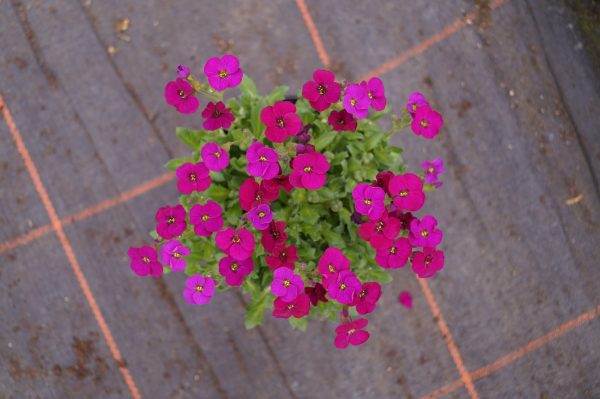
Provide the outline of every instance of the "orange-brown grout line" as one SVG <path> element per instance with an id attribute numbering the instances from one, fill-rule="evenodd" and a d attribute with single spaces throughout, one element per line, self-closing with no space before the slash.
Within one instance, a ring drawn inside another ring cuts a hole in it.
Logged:
<path id="1" fill-rule="evenodd" d="M 37 168 L 31 157 L 29 152 L 2 96 L 0 94 L 0 110 L 8 127 L 19 153 L 33 182 L 35 188 L 46 210 L 52 226 L 57 235 L 73 271 L 96 320 L 114 359 L 117 363 L 118 367 L 134 399 L 141 399 L 141 395 L 123 359 L 116 343 L 86 279 L 76 258 L 72 247 L 64 231 L 63 226 L 50 199 L 47 191 L 42 182 Z"/>
<path id="2" fill-rule="evenodd" d="M 474 371 L 470 374 L 473 380 L 481 379 L 495 372 L 540 347 L 564 335 L 574 329 L 597 318 L 600 314 L 600 304 L 595 308 L 585 313 L 570 321 L 564 323 L 555 329 L 544 335 L 531 341 L 523 346 L 513 351 L 494 362 Z M 463 386 L 463 382 L 459 379 L 445 386 L 422 397 L 421 399 L 434 399 L 444 394 L 450 393 Z"/>
<path id="3" fill-rule="evenodd" d="M 457 32 L 468 26 L 466 21 L 475 19 L 477 16 L 477 11 L 471 11 L 463 17 L 456 20 L 437 33 L 429 37 L 417 45 L 395 57 L 385 62 L 379 66 L 363 75 L 359 80 L 367 80 L 372 77 L 382 75 L 398 67 L 413 58 L 421 54 L 436 44 Z M 491 9 L 497 8 L 506 2 L 506 0 L 496 0 L 489 4 Z"/>
<path id="4" fill-rule="evenodd" d="M 296 0 L 296 4 L 300 11 L 304 20 L 307 30 L 308 30 L 316 49 L 319 57 L 323 65 L 328 69 L 331 65 L 330 58 L 326 51 L 317 28 L 315 23 L 312 17 L 304 0 Z"/>
<path id="5" fill-rule="evenodd" d="M 472 399 L 479 399 L 479 396 L 476 390 L 471 377 L 466 368 L 448 327 L 436 301 L 430 288 L 426 280 L 418 278 L 417 279 L 429 304 L 432 313 L 440 330 L 448 348 L 453 361 L 460 375 L 462 383 L 466 388 L 469 394 Z"/>
<path id="6" fill-rule="evenodd" d="M 66 226 L 78 221 L 84 220 L 137 197 L 142 195 L 147 192 L 159 187 L 174 179 L 175 176 L 171 171 L 159 176 L 134 187 L 116 197 L 108 199 L 74 214 L 69 215 L 61 219 L 62 226 Z M 19 246 L 24 245 L 53 231 L 52 226 L 48 224 L 39 227 L 29 232 L 9 241 L 0 244 L 0 254 Z"/>

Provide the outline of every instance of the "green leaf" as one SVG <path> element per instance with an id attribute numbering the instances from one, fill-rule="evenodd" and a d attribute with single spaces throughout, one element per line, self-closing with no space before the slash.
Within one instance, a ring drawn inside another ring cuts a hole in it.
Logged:
<path id="1" fill-rule="evenodd" d="M 207 132 L 200 130 L 194 130 L 182 127 L 176 127 L 176 133 L 177 137 L 185 144 L 191 148 L 195 150 L 199 149 L 200 145 L 202 144 L 203 138 L 207 133 Z"/>
<path id="2" fill-rule="evenodd" d="M 273 89 L 273 90 L 267 97 L 267 104 L 272 104 L 275 102 L 279 101 L 284 100 L 285 96 L 287 93 L 289 88 L 286 86 L 278 86 Z"/>
<path id="3" fill-rule="evenodd" d="M 230 191 L 226 188 L 217 184 L 213 183 L 212 183 L 206 193 L 210 198 L 217 202 L 221 202 L 228 198 L 229 192 Z"/>
<path id="4" fill-rule="evenodd" d="M 193 163 L 193 159 L 191 158 L 185 157 L 187 158 L 178 158 L 172 159 L 166 163 L 164 165 L 165 168 L 172 171 L 176 170 L 178 167 L 187 162 Z"/>
<path id="5" fill-rule="evenodd" d="M 376 281 L 384 284 L 388 283 L 392 281 L 392 276 L 386 271 L 379 267 L 373 267 L 373 264 L 367 271 L 365 276 L 367 281 Z"/>
<path id="6" fill-rule="evenodd" d="M 385 137 L 383 133 L 378 131 L 377 131 L 375 132 L 374 132 L 366 139 L 364 143 L 365 149 L 366 151 L 370 151 L 376 147 Z"/>
<path id="7" fill-rule="evenodd" d="M 337 134 L 333 131 L 331 130 L 327 130 L 317 135 L 319 136 L 315 139 L 314 144 L 316 151 L 320 152 L 329 144 L 334 140 Z"/>
<path id="8" fill-rule="evenodd" d="M 248 75 L 244 75 L 241 83 L 240 86 L 241 93 L 247 95 L 251 97 L 258 97 L 259 95 L 257 88 L 254 82 Z"/>
<path id="9" fill-rule="evenodd" d="M 292 317 L 291 316 L 288 320 L 289 324 L 293 327 L 291 328 L 299 330 L 305 332 L 307 328 L 307 324 L 308 320 L 307 317 L 298 318 Z"/>
<path id="10" fill-rule="evenodd" d="M 269 295 L 268 294 L 268 287 L 259 295 L 253 298 L 250 303 L 248 303 L 246 310 L 245 321 L 245 325 L 246 329 L 251 329 L 262 323 L 264 318 L 264 311 L 266 306 L 268 302 Z"/>

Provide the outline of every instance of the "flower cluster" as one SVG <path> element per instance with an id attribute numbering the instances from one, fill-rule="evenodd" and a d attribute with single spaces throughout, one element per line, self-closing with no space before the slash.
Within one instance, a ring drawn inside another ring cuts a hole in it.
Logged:
<path id="1" fill-rule="evenodd" d="M 338 81 L 332 71 L 318 69 L 302 87 L 301 98 L 285 97 L 288 88 L 278 87 L 268 96 L 260 96 L 252 80 L 245 76 L 235 55 L 210 58 L 203 67 L 204 79 L 196 79 L 187 66 L 177 67 L 177 78 L 165 86 L 165 101 L 182 114 L 194 114 L 200 109 L 201 97 L 209 99 L 201 112 L 203 131 L 177 128 L 177 136 L 193 150 L 192 156 L 170 160 L 166 167 L 175 171 L 180 198 L 178 204 L 162 206 L 155 214 L 154 246 L 130 247 L 131 269 L 138 275 L 160 277 L 163 273 L 182 272 L 188 276 L 181 294 L 191 305 L 209 304 L 215 292 L 237 285 L 250 297 L 246 313 L 246 326 L 250 328 L 262 322 L 265 309 L 270 308 L 273 318 L 287 319 L 294 328 L 305 329 L 308 318 L 340 320 L 332 342 L 341 349 L 366 342 L 369 338 L 367 315 L 376 309 L 382 293 L 382 284 L 390 281 L 389 269 L 403 268 L 409 261 L 417 278 L 432 278 L 444 267 L 444 253 L 439 247 L 443 235 L 434 216 L 416 216 L 425 204 L 426 192 L 442 187 L 443 160 L 423 161 L 421 174 L 406 173 L 399 157 L 400 149 L 388 143 L 396 130 L 410 127 L 415 135 L 430 139 L 437 135 L 443 123 L 441 115 L 432 109 L 422 93 L 411 93 L 401 115 L 394 119 L 392 131 L 383 132 L 374 121 L 390 111 L 383 81 L 377 77 L 358 82 Z M 238 86 L 242 95 L 224 102 L 223 93 Z"/>

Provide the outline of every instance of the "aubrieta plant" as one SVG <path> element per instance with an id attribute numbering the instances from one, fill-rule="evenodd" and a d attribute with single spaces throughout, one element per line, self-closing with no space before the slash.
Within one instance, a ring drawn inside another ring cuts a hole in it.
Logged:
<path id="1" fill-rule="evenodd" d="M 158 277 L 169 272 L 183 272 L 187 277 L 182 295 L 191 305 L 209 304 L 216 291 L 239 286 L 248 297 L 245 324 L 248 329 L 262 323 L 265 309 L 271 309 L 272 317 L 288 319 L 293 328 L 305 330 L 308 318 L 339 320 L 334 341 L 336 348 L 362 344 L 369 339 L 365 315 L 374 311 L 382 291 L 381 284 L 391 281 L 389 269 L 403 268 L 409 261 L 418 278 L 431 278 L 444 267 L 444 253 L 439 248 L 442 237 L 436 218 L 430 215 L 419 217 L 414 214 L 424 206 L 427 192 L 440 187 L 439 175 L 443 172 L 443 160 L 424 161 L 421 174 L 407 173 L 400 157 L 401 148 L 389 145 L 394 132 L 410 127 L 415 134 L 430 140 L 436 136 L 444 121 L 420 92 L 411 94 L 400 116 L 392 116 L 391 130 L 385 132 L 375 122 L 389 113 L 383 82 L 377 77 L 357 83 L 336 80 L 334 73 L 318 69 L 295 97 L 286 97 L 288 87 L 276 87 L 269 95 L 261 96 L 250 78 L 244 74 L 235 55 L 209 59 L 204 66 L 204 79 L 198 80 L 183 64 L 177 68 L 178 78 L 166 85 L 164 95 L 167 103 L 183 114 L 194 114 L 200 109 L 199 95 L 209 100 L 202 111 L 202 129 L 177 128 L 176 135 L 193 151 L 191 156 L 170 160 L 165 167 L 176 172 L 179 204 L 162 206 L 156 213 L 156 228 L 151 234 L 155 244 L 130 249 L 131 267 L 137 275 Z M 241 94 L 224 102 L 224 92 L 238 86 Z"/>

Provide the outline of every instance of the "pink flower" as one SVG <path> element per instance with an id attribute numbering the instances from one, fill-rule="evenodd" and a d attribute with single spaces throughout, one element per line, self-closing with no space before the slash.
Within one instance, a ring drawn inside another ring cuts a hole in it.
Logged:
<path id="1" fill-rule="evenodd" d="M 273 253 L 266 258 L 266 262 L 271 270 L 275 270 L 282 267 L 285 267 L 293 270 L 295 265 L 294 264 L 298 259 L 297 251 L 295 246 L 291 246 L 287 247 L 284 245 L 278 245 L 273 248 Z"/>
<path id="2" fill-rule="evenodd" d="M 364 283 L 356 296 L 353 304 L 356 306 L 356 312 L 362 315 L 367 314 L 373 312 L 381 295 L 382 290 L 380 284 L 376 282 L 368 282 Z"/>
<path id="3" fill-rule="evenodd" d="M 292 161 L 292 171 L 289 177 L 291 185 L 297 188 L 305 188 L 311 190 L 316 190 L 322 187 L 326 181 L 326 174 L 330 167 L 330 166 L 326 158 L 323 154 L 316 152 L 306 153 L 296 156 Z"/>
<path id="4" fill-rule="evenodd" d="M 271 148 L 265 146 L 261 143 L 257 141 L 249 147 L 246 153 L 246 157 L 248 161 L 247 171 L 249 175 L 266 179 L 270 179 L 278 175 L 279 169 L 279 165 L 278 163 L 279 157 L 276 151 Z"/>
<path id="5" fill-rule="evenodd" d="M 322 276 L 327 277 L 332 276 L 336 274 L 345 270 L 350 270 L 350 261 L 343 253 L 340 249 L 333 247 L 328 247 L 324 252 L 318 262 L 318 270 Z"/>
<path id="6" fill-rule="evenodd" d="M 204 205 L 198 204 L 193 205 L 190 211 L 190 221 L 194 227 L 194 231 L 196 235 L 207 237 L 211 235 L 213 232 L 217 232 L 223 227 L 222 209 L 220 205 L 214 201 L 210 200 Z"/>
<path id="7" fill-rule="evenodd" d="M 269 253 L 272 253 L 276 247 L 285 244 L 287 239 L 287 235 L 285 231 L 286 225 L 285 221 L 272 221 L 268 229 L 262 231 L 261 243 L 265 251 Z"/>
<path id="8" fill-rule="evenodd" d="M 190 255 L 190 250 L 186 247 L 178 240 L 172 240 L 167 243 L 162 247 L 161 252 L 161 259 L 163 264 L 170 266 L 172 271 L 181 271 L 185 270 L 186 262 L 182 257 Z"/>
<path id="9" fill-rule="evenodd" d="M 179 65 L 177 68 L 177 73 L 179 77 L 179 78 L 186 79 L 190 74 L 190 70 L 187 66 L 183 65 Z"/>
<path id="10" fill-rule="evenodd" d="M 279 193 L 279 189 L 282 188 L 288 193 L 294 188 L 289 181 L 289 176 L 287 175 L 278 174 L 278 175 L 271 179 L 262 181 L 261 184 L 264 185 L 265 190 L 269 191 L 276 194 L 278 197 Z"/>
<path id="11" fill-rule="evenodd" d="M 374 186 L 382 188 L 385 192 L 386 194 L 390 195 L 389 190 L 389 184 L 390 180 L 394 177 L 394 173 L 388 170 L 389 171 L 385 171 L 379 172 L 376 176 L 376 180 L 371 184 Z"/>
<path id="12" fill-rule="evenodd" d="M 265 204 L 260 204 L 248 212 L 248 218 L 253 225 L 257 230 L 267 230 L 270 224 L 273 219 L 273 215 L 271 210 L 269 206 Z"/>
<path id="13" fill-rule="evenodd" d="M 385 91 L 383 83 L 380 78 L 376 77 L 372 77 L 368 82 L 365 81 L 361 82 L 361 86 L 365 88 L 367 92 L 367 95 L 370 101 L 370 104 L 375 110 L 380 111 L 386 108 L 387 101 L 385 95 Z"/>
<path id="14" fill-rule="evenodd" d="M 356 131 L 357 126 L 357 122 L 352 115 L 344 109 L 340 111 L 332 110 L 329 116 L 328 120 L 328 124 L 332 127 L 334 131 Z"/>
<path id="15" fill-rule="evenodd" d="M 201 155 L 205 165 L 210 170 L 215 171 L 219 171 L 225 168 L 229 165 L 229 155 L 227 151 L 218 146 L 218 144 L 213 142 L 208 142 L 202 147 L 201 151 Z"/>
<path id="16" fill-rule="evenodd" d="M 421 108 L 430 107 L 424 95 L 419 92 L 413 92 L 409 97 L 406 104 L 406 108 L 411 116 L 414 117 L 416 111 Z"/>
<path id="17" fill-rule="evenodd" d="M 225 106 L 223 102 L 219 101 L 218 103 L 209 102 L 206 106 L 201 115 L 205 120 L 203 124 L 204 129 L 213 131 L 221 128 L 228 129 L 231 125 L 235 118 L 231 112 L 231 110 Z"/>
<path id="18" fill-rule="evenodd" d="M 427 215 L 423 217 L 421 221 L 417 219 L 412 220 L 410 226 L 409 241 L 411 246 L 416 247 L 436 247 L 442 240 L 443 234 L 441 230 L 437 229 L 437 221 L 435 217 Z"/>
<path id="19" fill-rule="evenodd" d="M 177 111 L 183 114 L 191 114 L 197 111 L 199 107 L 199 101 L 194 95 L 194 89 L 188 82 L 180 78 L 175 81 L 171 81 L 166 84 L 164 91 L 164 97 L 167 103 L 175 107 Z"/>
<path id="20" fill-rule="evenodd" d="M 346 89 L 344 95 L 343 104 L 346 111 L 353 115 L 358 119 L 364 118 L 367 116 L 369 107 L 371 102 L 366 88 L 358 84 L 350 84 Z"/>
<path id="21" fill-rule="evenodd" d="M 159 208 L 155 216 L 157 222 L 156 231 L 162 238 L 167 240 L 180 235 L 186 230 L 187 224 L 185 219 L 187 214 L 185 208 L 180 204 L 173 207 L 166 206 Z"/>
<path id="22" fill-rule="evenodd" d="M 226 256 L 219 261 L 219 273 L 226 278 L 225 279 L 228 285 L 233 286 L 238 286 L 242 285 L 244 277 L 250 274 L 254 267 L 254 263 L 252 257 L 242 260 L 236 260 L 229 256 Z"/>
<path id="23" fill-rule="evenodd" d="M 239 196 L 241 210 L 247 211 L 261 204 L 268 204 L 278 198 L 279 194 L 279 190 L 274 191 L 267 188 L 267 181 L 263 180 L 260 184 L 255 181 L 254 178 L 250 177 L 244 181 L 240 187 Z"/>
<path id="24" fill-rule="evenodd" d="M 358 234 L 363 240 L 368 241 L 373 248 L 377 249 L 389 247 L 400 231 L 400 221 L 393 217 L 389 217 L 387 211 L 385 211 L 380 218 L 376 220 L 363 223 L 358 230 Z"/>
<path id="25" fill-rule="evenodd" d="M 327 298 L 325 297 L 326 291 L 325 287 L 320 283 L 315 283 L 314 287 L 305 287 L 305 293 L 308 295 L 313 306 L 317 306 L 319 301 L 328 302 Z"/>
<path id="26" fill-rule="evenodd" d="M 420 108 L 415 112 L 411 126 L 411 128 L 416 135 L 421 135 L 427 139 L 432 139 L 438 134 L 439 130 L 443 125 L 443 118 L 439 113 L 427 106 Z"/>
<path id="27" fill-rule="evenodd" d="M 272 313 L 273 317 L 278 318 L 291 318 L 289 317 L 301 318 L 309 314 L 310 308 L 310 300 L 307 294 L 300 294 L 293 300 L 289 302 L 284 301 L 280 296 L 274 300 L 274 308 Z"/>
<path id="28" fill-rule="evenodd" d="M 210 186 L 211 182 L 209 171 L 203 162 L 199 162 L 194 164 L 187 162 L 177 168 L 176 173 L 178 180 L 177 186 L 179 191 L 184 194 L 190 194 L 195 191 L 204 191 Z"/>
<path id="29" fill-rule="evenodd" d="M 224 252 L 236 260 L 243 260 L 249 258 L 253 253 L 255 245 L 254 237 L 250 231 L 241 227 L 237 231 L 230 227 L 229 227 L 224 230 L 216 234 L 215 238 L 217 247 L 218 247 Z"/>
<path id="30" fill-rule="evenodd" d="M 389 192 L 391 196 L 395 196 L 393 202 L 396 207 L 403 210 L 416 211 L 422 207 L 425 201 L 425 195 L 423 191 L 423 182 L 417 175 L 410 173 L 406 173 L 406 174 L 394 176 L 390 181 L 389 186 Z"/>
<path id="31" fill-rule="evenodd" d="M 370 335 L 368 331 L 363 330 L 368 324 L 368 320 L 361 318 L 348 323 L 339 325 L 336 329 L 336 337 L 334 343 L 338 349 L 346 349 L 350 343 L 354 346 L 361 345 L 369 339 Z"/>
<path id="32" fill-rule="evenodd" d="M 261 112 L 260 117 L 262 122 L 266 125 L 265 136 L 270 140 L 274 142 L 281 143 L 289 136 L 294 136 L 302 130 L 302 121 L 296 113 L 296 108 L 294 104 L 288 101 L 280 101 L 271 106 L 266 106 Z"/>
<path id="33" fill-rule="evenodd" d="M 430 247 L 425 247 L 422 252 L 414 252 L 412 260 L 412 268 L 419 278 L 429 278 L 434 276 L 438 271 L 443 269 L 444 265 L 444 252 Z"/>
<path id="34" fill-rule="evenodd" d="M 385 210 L 385 203 L 386 195 L 384 190 L 379 187 L 374 187 L 365 183 L 361 183 L 356 186 L 352 192 L 352 198 L 353 196 L 356 211 L 360 214 L 368 216 L 370 220 L 379 219 Z"/>
<path id="35" fill-rule="evenodd" d="M 336 300 L 342 304 L 351 305 L 355 298 L 355 296 L 359 294 L 361 287 L 361 283 L 354 273 L 349 270 L 344 270 L 327 278 L 327 289 L 329 297 Z"/>
<path id="36" fill-rule="evenodd" d="M 393 241 L 390 247 L 386 248 L 386 247 L 377 249 L 375 259 L 378 265 L 384 268 L 399 268 L 405 265 L 411 253 L 412 249 L 407 238 L 400 237 Z"/>
<path id="37" fill-rule="evenodd" d="M 215 290 L 215 281 L 210 277 L 205 277 L 201 275 L 191 275 L 186 281 L 186 286 L 183 292 L 184 298 L 191 304 L 205 304 L 210 302 Z"/>
<path id="38" fill-rule="evenodd" d="M 421 166 L 425 169 L 425 173 L 424 178 L 427 183 L 432 184 L 438 188 L 442 186 L 442 182 L 438 182 L 439 175 L 444 172 L 443 160 L 438 158 L 431 161 L 424 161 Z"/>
<path id="39" fill-rule="evenodd" d="M 413 307 L 413 299 L 411 294 L 407 291 L 402 291 L 404 292 L 401 292 L 398 299 L 399 303 L 406 307 L 410 309 Z"/>
<path id="40" fill-rule="evenodd" d="M 226 54 L 221 58 L 213 57 L 207 60 L 204 67 L 204 72 L 207 77 L 209 83 L 216 91 L 223 91 L 228 88 L 232 88 L 237 86 L 241 83 L 243 76 L 243 72 L 239 65 L 239 60 L 233 55 Z"/>
<path id="41" fill-rule="evenodd" d="M 340 84 L 335 81 L 335 76 L 332 72 L 325 70 L 316 70 L 313 74 L 313 81 L 309 81 L 304 84 L 302 90 L 302 96 L 307 99 L 315 110 L 320 112 L 326 110 L 330 105 L 339 101 L 341 89 Z"/>
<path id="42" fill-rule="evenodd" d="M 286 302 L 291 302 L 304 292 L 304 283 L 301 277 L 293 272 L 292 270 L 283 267 L 275 270 L 274 273 L 274 279 L 271 285 L 271 291 L 275 296 L 279 297 Z"/>
<path id="43" fill-rule="evenodd" d="M 137 275 L 142 276 L 150 275 L 154 277 L 160 277 L 163 272 L 163 266 L 158 262 L 156 250 L 152 247 L 148 246 L 143 246 L 139 248 L 130 247 L 128 251 L 128 256 L 131 258 L 130 267 Z"/>

